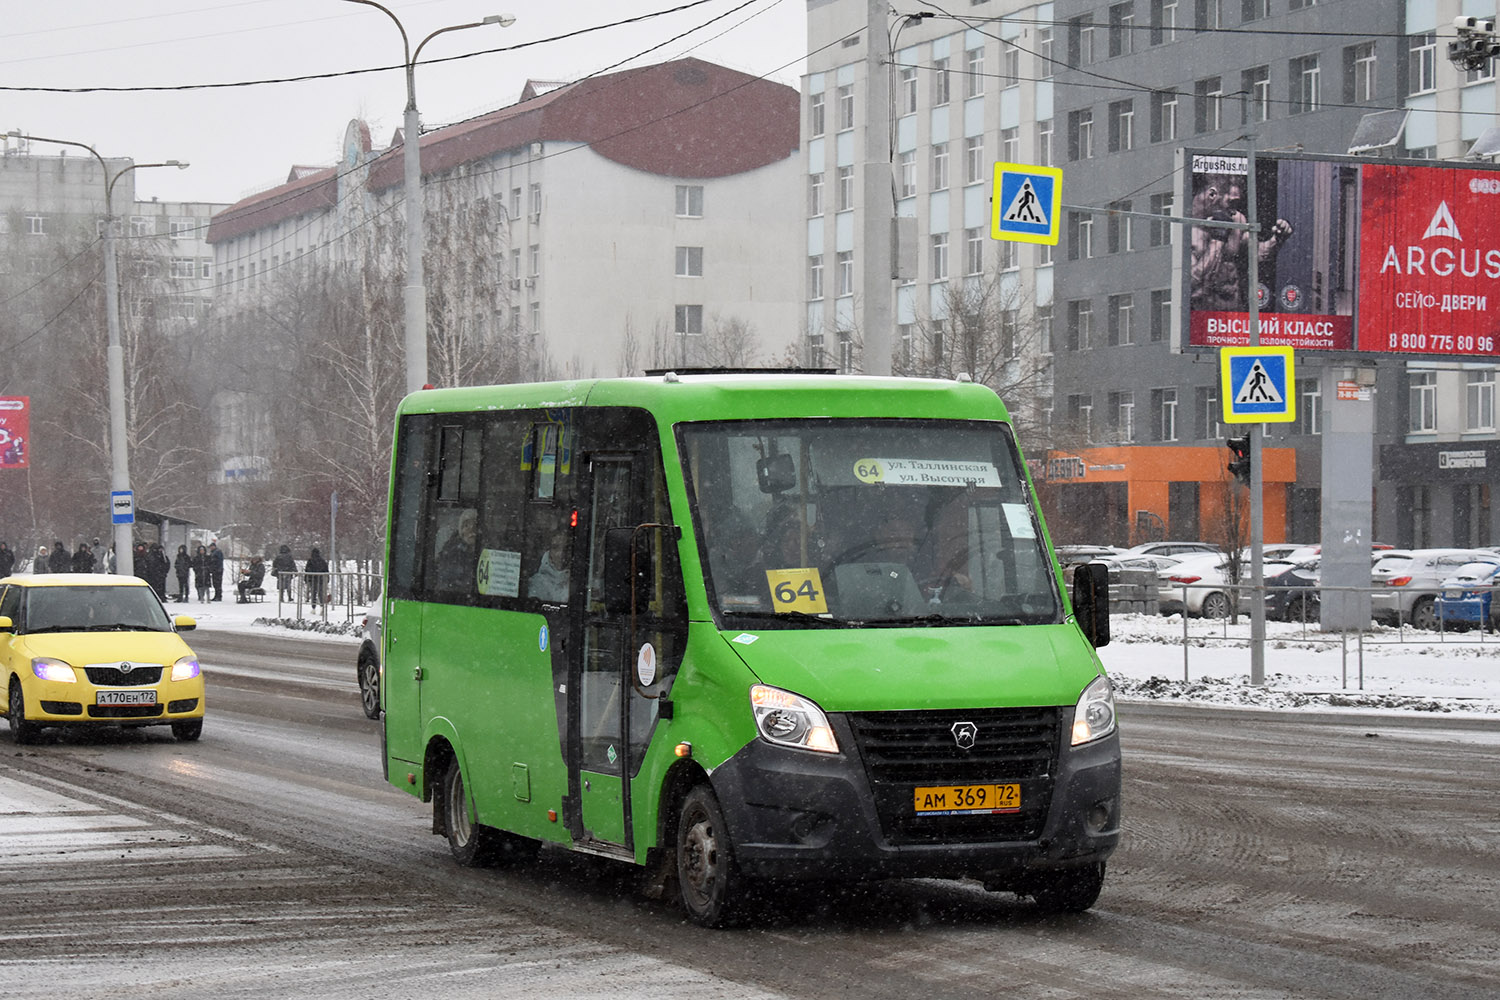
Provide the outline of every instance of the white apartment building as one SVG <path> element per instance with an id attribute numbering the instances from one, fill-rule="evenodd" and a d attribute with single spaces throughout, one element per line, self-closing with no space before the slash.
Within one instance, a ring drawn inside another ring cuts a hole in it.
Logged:
<path id="1" fill-rule="evenodd" d="M 483 198 L 497 224 L 490 252 L 502 277 L 471 321 L 494 336 L 528 337 L 545 342 L 556 374 L 580 377 L 636 374 L 649 364 L 768 364 L 796 342 L 800 331 L 800 273 L 785 251 L 799 240 L 797 93 L 790 88 L 692 58 L 561 85 L 529 84 L 519 103 L 422 136 L 422 167 L 429 242 L 434 238 L 434 213 Z M 375 216 L 399 222 L 404 195 L 399 132 L 387 149 L 374 150 L 364 123 L 354 122 L 346 130 L 344 159 L 336 168 L 294 170 L 286 184 L 245 199 L 214 218 L 210 233 L 223 303 L 228 310 L 274 290 L 273 278 L 309 253 L 340 261 L 357 253 L 355 238 Z M 720 349 L 727 331 L 736 331 L 740 353 L 727 360 Z"/>
<path id="2" fill-rule="evenodd" d="M 865 0 L 808 0 L 809 63 L 804 85 L 803 137 L 806 202 L 806 325 L 810 361 L 858 371 L 859 303 L 866 295 L 859 263 L 864 251 L 858 184 L 865 128 L 889 128 L 892 192 L 904 244 L 896 248 L 901 277 L 892 287 L 893 343 L 897 371 L 925 340 L 929 350 L 955 318 L 948 314 L 964 294 L 990 287 L 999 322 L 1027 330 L 1017 349 L 1045 358 L 1050 352 L 1053 247 L 990 239 L 991 191 L 996 161 L 1051 166 L 1055 160 L 1052 103 L 1052 5 L 982 0 L 962 7 L 960 15 L 916 20 L 893 14 L 889 112 L 867 107 Z M 1035 409 L 1050 405 L 1045 386 L 1034 386 L 1029 399 L 1007 399 L 1007 404 Z"/>

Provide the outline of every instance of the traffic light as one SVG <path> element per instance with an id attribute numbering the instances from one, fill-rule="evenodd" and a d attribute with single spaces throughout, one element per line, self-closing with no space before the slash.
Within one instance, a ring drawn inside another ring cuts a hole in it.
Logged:
<path id="1" fill-rule="evenodd" d="M 1234 438 L 1229 438 L 1226 443 L 1233 457 L 1227 466 L 1228 471 L 1233 474 L 1237 481 L 1246 486 L 1250 486 L 1251 472 L 1250 441 L 1248 436 Z"/>

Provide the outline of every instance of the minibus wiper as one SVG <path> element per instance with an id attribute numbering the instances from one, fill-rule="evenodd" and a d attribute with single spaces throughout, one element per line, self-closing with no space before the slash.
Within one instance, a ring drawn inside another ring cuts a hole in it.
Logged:
<path id="1" fill-rule="evenodd" d="M 821 615 L 815 615 L 800 611 L 780 612 L 727 610 L 723 612 L 724 619 L 758 619 L 772 621 L 779 623 L 794 622 L 799 625 L 810 625 L 835 628 L 847 627 L 848 622 Z"/>

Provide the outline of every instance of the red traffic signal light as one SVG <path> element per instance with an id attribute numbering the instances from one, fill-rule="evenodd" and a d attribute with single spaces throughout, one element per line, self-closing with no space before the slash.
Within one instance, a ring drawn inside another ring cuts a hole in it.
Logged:
<path id="1" fill-rule="evenodd" d="M 1233 457 L 1227 466 L 1228 471 L 1233 474 L 1237 481 L 1246 486 L 1250 485 L 1251 471 L 1250 440 L 1248 436 L 1234 438 L 1228 438 L 1226 443 Z"/>

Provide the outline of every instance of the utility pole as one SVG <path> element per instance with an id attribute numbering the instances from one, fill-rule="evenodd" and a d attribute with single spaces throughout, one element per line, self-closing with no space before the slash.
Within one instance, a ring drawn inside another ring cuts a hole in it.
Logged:
<path id="1" fill-rule="evenodd" d="M 1251 685 L 1262 686 L 1265 681 L 1264 647 L 1265 641 L 1265 615 L 1262 550 L 1263 546 L 1263 423 L 1249 424 L 1250 450 L 1250 533 L 1252 604 L 1251 609 Z M 1247 135 L 1246 215 L 1248 244 L 1247 249 L 1247 302 L 1249 318 L 1249 343 L 1253 348 L 1260 345 L 1259 306 L 1259 229 L 1256 199 L 1256 178 L 1255 137 L 1253 131 Z M 1294 391 L 1295 386 L 1288 386 L 1288 391 Z"/>
<path id="2" fill-rule="evenodd" d="M 866 80 L 863 163 L 861 180 L 862 238 L 861 286 L 863 297 L 861 316 L 863 370 L 866 375 L 889 376 L 891 371 L 893 308 L 892 304 L 894 207 L 891 167 L 889 0 L 867 0 L 866 53 Z"/>

